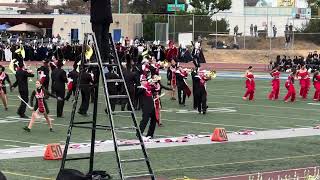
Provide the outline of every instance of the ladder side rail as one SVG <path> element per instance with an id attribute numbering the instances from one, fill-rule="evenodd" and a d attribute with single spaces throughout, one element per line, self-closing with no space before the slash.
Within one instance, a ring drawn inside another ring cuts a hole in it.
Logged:
<path id="1" fill-rule="evenodd" d="M 116 133 L 115 134 L 113 116 L 111 110 L 111 106 L 110 102 L 109 95 L 106 78 L 104 73 L 102 64 L 103 64 L 101 57 L 100 51 L 97 45 L 97 42 L 95 33 L 93 33 L 93 37 L 96 51 L 96 55 L 98 63 L 98 66 L 102 77 L 101 77 L 104 90 L 105 98 L 105 103 L 109 112 L 108 114 L 110 122 L 111 130 L 113 139 L 114 147 L 116 154 L 117 163 L 119 171 L 120 178 L 123 180 L 124 180 L 123 172 L 122 167 L 120 160 L 119 149 L 118 149 Z"/>
<path id="2" fill-rule="evenodd" d="M 85 33 L 84 42 L 82 48 L 82 53 L 81 64 L 79 70 L 80 71 L 79 76 L 77 82 L 77 84 L 75 96 L 75 101 L 74 99 L 71 115 L 71 117 L 67 133 L 67 137 L 65 146 L 63 154 L 63 158 L 61 164 L 60 170 L 64 169 L 65 168 L 65 164 L 70 141 L 72 132 L 73 125 L 75 117 L 75 114 L 78 102 L 80 89 L 80 80 L 82 73 L 84 65 L 85 57 L 85 45 L 87 44 L 88 40 L 88 35 L 89 34 Z"/>
<path id="3" fill-rule="evenodd" d="M 133 104 L 131 100 L 127 85 L 126 84 L 125 82 L 123 83 L 125 88 L 126 94 L 129 96 L 128 100 L 131 107 L 132 112 L 131 113 L 132 118 L 134 125 L 136 128 L 137 133 L 140 143 L 144 156 L 146 160 L 147 165 L 149 172 L 149 173 L 154 175 L 152 168 L 151 169 L 151 164 L 147 154 L 146 149 L 144 142 L 142 138 L 142 135 L 140 129 L 136 120 L 136 114 L 134 109 Z M 120 73 L 121 75 L 121 77 L 124 81 L 124 74 L 123 76 L 122 66 L 117 53 L 115 53 L 115 58 L 118 64 Z M 113 41 L 111 34 L 109 32 L 109 39 L 110 39 L 109 43 L 111 43 L 112 47 L 112 52 L 116 52 L 115 49 L 116 49 L 114 44 Z M 154 178 L 154 176 L 153 175 L 153 180 Z"/>

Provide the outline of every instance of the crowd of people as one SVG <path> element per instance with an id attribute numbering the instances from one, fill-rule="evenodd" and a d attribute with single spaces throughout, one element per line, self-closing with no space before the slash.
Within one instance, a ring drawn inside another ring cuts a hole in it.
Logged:
<path id="1" fill-rule="evenodd" d="M 198 109 L 199 113 L 206 114 L 207 107 L 206 98 L 206 81 L 211 79 L 213 72 L 200 69 L 200 64 L 204 62 L 200 44 L 196 43 L 193 52 L 189 53 L 195 66 L 192 70 L 181 67 L 179 62 L 183 56 L 182 47 L 177 48 L 173 42 L 169 41 L 166 47 L 161 46 L 158 42 L 154 42 L 151 46 L 139 41 L 127 44 L 117 44 L 117 49 L 119 58 L 122 62 L 122 69 L 128 91 L 135 110 L 142 110 L 142 121 L 139 123 L 142 134 L 149 121 L 151 122 L 146 137 L 154 137 L 154 132 L 157 122 L 160 127 L 162 125 L 160 112 L 161 106 L 162 88 L 171 91 L 171 100 L 175 101 L 178 95 L 179 105 L 185 106 L 186 101 L 186 97 L 191 95 L 191 90 L 185 80 L 190 73 L 193 83 L 194 108 Z M 50 131 L 53 131 L 53 125 L 48 115 L 49 111 L 46 100 L 49 96 L 57 100 L 57 108 L 56 113 L 57 118 L 64 117 L 63 110 L 65 101 L 70 99 L 74 94 L 76 89 L 80 70 L 82 73 L 80 81 L 80 89 L 82 102 L 77 112 L 84 116 L 88 116 L 88 109 L 93 98 L 95 84 L 98 82 L 97 75 L 98 71 L 94 68 L 86 68 L 84 71 L 79 68 L 81 58 L 75 59 L 72 71 L 66 72 L 63 67 L 67 56 L 65 51 L 61 50 L 61 56 L 57 53 L 53 52 L 50 56 L 42 56 L 43 65 L 37 69 L 35 73 L 25 66 L 27 54 L 25 46 L 21 44 L 13 53 L 15 58 L 10 62 L 9 69 L 15 74 L 16 78 L 15 82 L 10 81 L 9 75 L 6 72 L 5 67 L 1 66 L 0 71 L 0 94 L 6 111 L 8 108 L 7 86 L 12 90 L 18 88 L 19 96 L 21 103 L 16 113 L 22 118 L 28 118 L 25 113 L 28 106 L 33 112 L 28 126 L 24 127 L 24 130 L 30 132 L 34 122 L 39 114 L 43 114 L 48 124 Z M 124 86 L 120 83 L 108 82 L 109 95 L 116 95 L 123 94 L 125 90 Z M 116 79 L 120 78 L 120 69 L 115 67 L 105 66 L 104 73 L 107 79 Z M 118 103 L 121 107 L 122 112 L 126 109 L 131 110 L 127 100 L 115 99 L 111 99 L 111 108 L 113 112 Z M 28 78 L 37 77 L 35 89 L 31 95 L 31 102 L 29 105 L 29 99 Z M 160 69 L 167 70 L 167 85 L 161 81 Z M 88 61 L 95 61 L 94 51 L 89 57 L 85 56 Z M 85 53 L 93 50 L 92 44 L 87 44 Z M 115 63 L 116 59 L 112 57 L 110 63 Z M 81 57 L 81 52 L 79 52 L 78 56 Z"/>
<path id="2" fill-rule="evenodd" d="M 293 68 L 298 69 L 303 65 L 305 65 L 309 72 L 314 72 L 320 68 L 320 54 L 316 51 L 312 52 L 309 52 L 305 59 L 303 56 L 295 56 L 292 58 L 289 56 L 283 55 L 282 57 L 279 55 L 277 56 L 275 61 L 271 61 L 270 64 L 272 68 L 279 67 L 279 70 L 284 72 L 289 71 Z"/>

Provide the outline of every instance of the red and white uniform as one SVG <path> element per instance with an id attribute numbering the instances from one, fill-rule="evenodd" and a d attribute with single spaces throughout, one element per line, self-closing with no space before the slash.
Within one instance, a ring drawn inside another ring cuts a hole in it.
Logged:
<path id="1" fill-rule="evenodd" d="M 68 91 L 72 91 L 73 87 L 73 79 L 69 78 L 68 79 L 67 87 Z"/>
<path id="2" fill-rule="evenodd" d="M 158 83 L 155 83 L 154 87 L 155 86 L 154 92 L 155 90 L 154 97 L 154 102 L 155 112 L 156 120 L 159 127 L 161 124 L 161 110 L 160 95 L 161 87 L 160 83 L 156 82 Z"/>
<path id="3" fill-rule="evenodd" d="M 176 59 L 178 55 L 178 49 L 175 47 L 173 42 L 171 40 L 169 43 L 169 47 L 166 52 L 166 58 L 168 62 L 171 62 L 172 60 L 176 60 Z"/>
<path id="4" fill-rule="evenodd" d="M 273 78 L 271 83 L 272 87 L 272 90 L 270 94 L 269 93 L 269 98 L 270 100 L 274 99 L 274 100 L 278 99 L 280 91 L 280 72 L 278 71 L 273 72 L 271 74 L 272 78 Z"/>
<path id="5" fill-rule="evenodd" d="M 317 101 L 319 101 L 320 99 L 320 74 L 316 75 L 314 78 L 314 82 L 313 82 L 315 89 L 314 97 L 313 99 Z"/>
<path id="6" fill-rule="evenodd" d="M 300 95 L 303 99 L 307 99 L 308 92 L 310 87 L 310 77 L 308 72 L 305 68 L 305 70 L 299 70 L 297 74 L 299 79 L 300 79 Z"/>
<path id="7" fill-rule="evenodd" d="M 249 96 L 249 100 L 253 100 L 254 99 L 255 85 L 254 76 L 252 72 L 247 72 L 245 76 L 246 80 L 247 79 L 245 83 L 246 83 L 246 87 L 247 89 L 245 94 L 244 97 L 245 99 L 248 95 Z"/>
<path id="8" fill-rule="evenodd" d="M 47 110 L 45 108 L 44 99 L 45 95 L 43 89 L 41 89 L 39 93 L 36 89 L 36 93 L 35 95 L 37 103 L 37 111 L 41 113 L 43 113 Z"/>
<path id="9" fill-rule="evenodd" d="M 285 97 L 284 98 L 285 101 L 288 101 L 289 98 L 291 98 L 291 102 L 294 102 L 296 97 L 296 91 L 294 85 L 294 76 L 291 75 L 291 73 L 288 77 L 287 81 L 286 79 L 285 87 L 286 87 L 288 91 Z"/>
<path id="10" fill-rule="evenodd" d="M 2 72 L 0 75 L 0 94 L 4 93 L 2 87 L 3 89 L 2 85 L 3 87 L 3 81 L 4 81 L 6 77 L 6 73 Z"/>
<path id="11" fill-rule="evenodd" d="M 171 79 L 171 83 L 172 89 L 176 89 L 176 82 L 177 84 L 176 79 L 176 74 L 177 68 L 174 66 L 175 67 L 171 66 L 170 65 L 171 77 L 172 75 Z"/>

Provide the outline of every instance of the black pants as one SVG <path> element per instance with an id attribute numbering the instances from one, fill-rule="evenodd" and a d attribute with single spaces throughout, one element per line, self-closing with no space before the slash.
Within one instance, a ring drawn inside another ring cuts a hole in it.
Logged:
<path id="1" fill-rule="evenodd" d="M 197 98 L 198 106 L 198 112 L 206 112 L 207 108 L 207 96 L 206 92 L 199 92 L 196 97 Z"/>
<path id="2" fill-rule="evenodd" d="M 24 116 L 25 114 L 26 109 L 26 105 L 25 103 L 21 101 L 21 103 L 17 111 L 17 114 L 21 116 Z M 27 104 L 29 100 L 28 94 L 28 91 L 19 91 L 20 96 Z"/>
<path id="3" fill-rule="evenodd" d="M 64 105 L 65 89 L 64 87 L 63 89 L 59 90 L 61 89 L 54 91 L 56 92 L 57 99 L 59 97 L 63 100 L 57 100 L 57 117 L 62 117 L 63 113 Z"/>
<path id="4" fill-rule="evenodd" d="M 54 86 L 54 80 L 52 80 L 51 83 L 51 94 L 55 95 L 56 94 Z"/>
<path id="5" fill-rule="evenodd" d="M 185 94 L 183 86 L 179 86 L 177 87 L 178 91 L 178 98 L 179 104 L 183 104 L 184 105 L 185 104 L 186 96 L 186 92 Z"/>
<path id="6" fill-rule="evenodd" d="M 92 29 L 96 36 L 97 44 L 99 48 L 100 53 L 102 61 L 105 62 L 107 62 L 107 58 L 109 58 L 108 60 L 110 64 L 112 63 L 110 57 L 109 37 L 108 39 L 110 23 L 97 24 L 93 23 L 92 24 Z"/>
<path id="7" fill-rule="evenodd" d="M 154 108 L 150 111 L 151 110 L 145 111 L 143 110 L 142 116 L 142 120 L 140 121 L 140 125 L 139 125 L 141 133 L 143 134 L 144 131 L 149 121 L 150 118 L 150 122 L 148 132 L 146 136 L 149 136 L 154 137 L 154 135 L 156 124 L 156 119 L 155 110 Z"/>
<path id="8" fill-rule="evenodd" d="M 45 88 L 43 89 L 50 90 L 48 89 L 49 87 L 49 80 L 47 80 L 45 81 L 44 82 L 42 86 Z"/>
<path id="9" fill-rule="evenodd" d="M 86 114 L 88 110 L 89 106 L 90 96 L 90 91 L 87 89 L 81 89 L 81 93 L 82 101 L 79 109 L 79 113 L 84 114 Z"/>

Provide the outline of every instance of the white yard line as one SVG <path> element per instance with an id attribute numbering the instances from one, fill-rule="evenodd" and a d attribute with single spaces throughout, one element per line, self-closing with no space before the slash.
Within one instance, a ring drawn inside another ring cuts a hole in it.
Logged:
<path id="1" fill-rule="evenodd" d="M 4 146 L 16 148 L 20 148 L 22 146 L 12 145 L 4 145 Z"/>
<path id="2" fill-rule="evenodd" d="M 37 143 L 22 141 L 13 140 L 5 139 L 0 139 L 0 141 L 8 142 L 12 142 L 24 144 L 35 145 L 44 145 L 42 144 Z"/>

